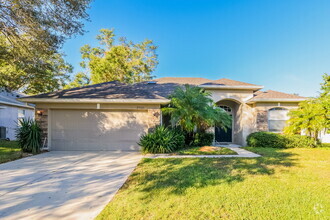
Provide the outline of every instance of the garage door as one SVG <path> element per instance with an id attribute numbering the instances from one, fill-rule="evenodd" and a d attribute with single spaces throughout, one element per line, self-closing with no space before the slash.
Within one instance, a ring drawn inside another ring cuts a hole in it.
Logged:
<path id="1" fill-rule="evenodd" d="M 80 150 L 111 150 L 134 151 L 138 151 L 139 147 L 137 144 L 140 136 L 147 131 L 147 111 L 101 111 L 71 110 L 51 110 L 51 150 L 65 150 L 69 151 Z"/>

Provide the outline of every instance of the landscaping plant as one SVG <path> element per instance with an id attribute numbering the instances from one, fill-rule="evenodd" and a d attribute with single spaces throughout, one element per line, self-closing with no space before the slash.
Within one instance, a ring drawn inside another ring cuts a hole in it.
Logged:
<path id="1" fill-rule="evenodd" d="M 178 87 L 170 97 L 171 101 L 167 107 L 162 108 L 162 112 L 166 115 L 170 115 L 172 127 L 178 127 L 184 131 L 186 135 L 186 144 L 195 146 L 197 145 L 193 143 L 200 143 L 199 139 L 203 136 L 210 138 L 212 134 L 207 134 L 206 130 L 212 126 L 216 126 L 220 127 L 224 129 L 231 127 L 231 116 L 226 112 L 222 109 L 216 106 L 211 97 L 211 93 L 206 91 L 202 88 L 193 86 L 186 85 L 183 87 Z"/>
<path id="2" fill-rule="evenodd" d="M 19 126 L 17 130 L 16 137 L 23 152 L 27 152 L 35 154 L 39 153 L 40 151 L 42 141 L 41 138 L 41 129 L 39 125 L 35 120 L 31 119 L 26 119 L 24 118 L 19 120 L 18 125 L 19 123 Z"/>
<path id="3" fill-rule="evenodd" d="M 256 133 L 251 133 L 247 138 L 247 142 L 248 146 L 253 147 L 258 147 L 277 148 L 312 148 L 317 146 L 312 138 L 308 136 L 298 135 L 284 135 L 275 133 L 267 132 L 254 132 Z"/>
<path id="4" fill-rule="evenodd" d="M 163 126 L 157 126 L 154 131 L 144 135 L 140 138 L 140 142 L 138 143 L 141 147 L 142 148 L 142 152 L 147 153 L 170 153 L 175 151 L 176 150 L 183 148 L 185 144 L 185 136 L 180 130 L 176 129 L 167 128 Z"/>

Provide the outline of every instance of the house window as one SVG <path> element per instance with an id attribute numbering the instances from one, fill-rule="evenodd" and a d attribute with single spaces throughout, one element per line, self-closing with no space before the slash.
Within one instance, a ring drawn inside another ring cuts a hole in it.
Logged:
<path id="1" fill-rule="evenodd" d="M 24 109 L 18 109 L 18 120 L 23 119 L 21 118 L 25 118 L 25 115 L 26 113 Z"/>
<path id="2" fill-rule="evenodd" d="M 226 106 L 218 106 L 227 112 L 229 114 L 233 113 L 232 112 L 232 109 L 230 107 Z"/>
<path id="3" fill-rule="evenodd" d="M 269 109 L 268 114 L 268 128 L 270 132 L 282 132 L 286 124 L 286 121 L 289 119 L 288 114 L 288 110 L 283 108 L 277 107 L 275 108 L 273 108 Z"/>

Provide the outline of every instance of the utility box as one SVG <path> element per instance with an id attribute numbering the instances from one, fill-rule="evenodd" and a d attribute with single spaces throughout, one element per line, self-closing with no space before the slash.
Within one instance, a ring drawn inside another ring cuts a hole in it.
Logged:
<path id="1" fill-rule="evenodd" d="M 0 126 L 0 139 L 6 139 L 6 127 L 2 126 Z"/>

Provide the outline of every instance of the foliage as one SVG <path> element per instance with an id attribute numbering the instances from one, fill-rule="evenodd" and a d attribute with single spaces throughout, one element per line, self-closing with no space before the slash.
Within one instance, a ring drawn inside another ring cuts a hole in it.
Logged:
<path id="1" fill-rule="evenodd" d="M 23 156 L 22 153 L 22 152 L 17 141 L 8 141 L 0 140 L 0 163 L 3 163 L 21 158 Z"/>
<path id="2" fill-rule="evenodd" d="M 36 94 L 42 92 L 50 92 L 60 88 L 64 85 L 68 78 L 71 71 L 72 73 L 72 66 L 65 62 L 61 54 L 57 53 L 45 54 L 41 54 L 37 51 L 29 51 L 29 53 L 24 52 L 24 49 L 20 48 L 15 48 L 10 45 L 4 37 L 0 33 L 0 86 L 8 89 L 9 90 L 20 90 L 28 94 Z M 12 52 L 19 53 L 19 58 Z M 29 54 L 34 53 L 33 55 Z"/>
<path id="3" fill-rule="evenodd" d="M 205 132 L 207 128 L 215 125 L 225 129 L 231 126 L 231 116 L 222 109 L 218 107 L 216 107 L 213 101 L 210 97 L 210 93 L 199 87 L 193 87 L 186 84 L 184 88 L 178 87 L 170 97 L 171 101 L 168 107 L 162 108 L 163 113 L 171 115 L 171 121 L 174 126 L 178 126 L 182 128 L 185 132 L 191 133 L 197 130 L 197 132 Z"/>
<path id="4" fill-rule="evenodd" d="M 141 161 L 124 185 L 96 219 L 174 219 L 178 220 L 185 219 L 273 219 L 328 219 L 330 214 L 329 181 L 330 150 L 322 148 L 306 149 L 246 148 L 249 150 L 262 155 L 262 157 L 252 158 L 191 158 L 145 159 Z"/>
<path id="5" fill-rule="evenodd" d="M 80 72 L 75 75 L 73 80 L 68 84 L 64 86 L 64 89 L 69 89 L 79 87 L 86 86 L 90 84 L 90 79 L 85 73 L 81 72 Z"/>
<path id="6" fill-rule="evenodd" d="M 324 130 L 330 130 L 330 92 L 329 94 L 330 86 L 330 75 L 324 74 L 323 78 L 325 82 L 321 84 L 322 86 L 321 88 L 322 92 L 319 97 L 307 99 L 307 100 L 300 103 L 298 108 L 290 110 L 289 114 L 290 118 L 287 122 L 287 125 L 284 130 L 284 133 L 289 134 L 298 134 L 304 131 L 308 135 L 314 138 L 317 143 L 318 139 L 319 133 Z"/>
<path id="7" fill-rule="evenodd" d="M 23 152 L 31 152 L 34 154 L 36 154 L 40 152 L 41 144 L 42 143 L 41 136 L 41 129 L 39 125 L 35 120 L 22 118 L 24 119 L 19 119 L 19 128 L 18 126 L 16 137 Z"/>
<path id="8" fill-rule="evenodd" d="M 212 143 L 214 139 L 214 134 L 212 133 L 203 132 L 199 132 L 194 135 L 194 138 L 191 144 L 189 145 L 192 146 L 207 146 L 212 145 Z"/>
<path id="9" fill-rule="evenodd" d="M 316 147 L 317 143 L 310 137 L 309 136 L 295 135 L 284 135 L 275 133 L 267 132 L 254 132 L 256 133 L 251 133 L 247 138 L 247 142 L 248 146 L 253 147 L 277 148 L 311 148 Z"/>
<path id="10" fill-rule="evenodd" d="M 286 144 L 286 140 L 285 140 L 284 136 L 275 133 L 267 132 L 256 132 L 249 134 L 247 137 L 247 145 L 251 147 L 255 147 L 278 148 L 285 148 Z"/>
<path id="11" fill-rule="evenodd" d="M 62 86 L 68 75 L 72 67 L 63 61 L 62 55 L 58 51 L 65 39 L 77 34 L 81 34 L 83 26 L 82 19 L 86 19 L 89 16 L 85 12 L 91 0 L 47 0 L 41 1 L 19 0 L 9 0 L 0 2 L 0 87 L 6 87 L 10 90 L 15 90 L 19 89 L 30 94 L 52 91 Z"/>
<path id="12" fill-rule="evenodd" d="M 163 126 L 157 126 L 154 131 L 144 135 L 140 138 L 140 142 L 138 144 L 142 147 L 142 151 L 145 153 L 169 153 L 174 152 L 174 151 L 184 147 L 184 137 L 183 133 L 178 130 L 174 129 L 166 128 Z"/>
<path id="13" fill-rule="evenodd" d="M 134 83 L 149 80 L 153 77 L 151 74 L 158 64 L 156 51 L 157 47 L 153 44 L 152 40 L 147 40 L 136 44 L 131 41 L 127 41 L 124 37 L 119 38 L 119 44 L 116 44 L 114 30 L 102 29 L 100 31 L 101 35 L 96 36 L 102 46 L 93 48 L 89 45 L 86 45 L 81 48 L 81 52 L 83 60 L 81 64 L 82 67 L 88 70 L 93 84 L 116 80 L 126 83 Z"/>
<path id="14" fill-rule="evenodd" d="M 283 136 L 286 138 L 286 148 L 312 148 L 317 146 L 317 143 L 315 143 L 315 140 L 308 136 L 304 135 L 287 135 Z"/>

